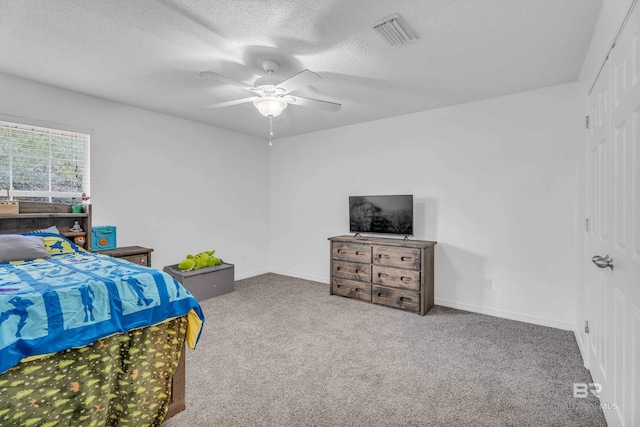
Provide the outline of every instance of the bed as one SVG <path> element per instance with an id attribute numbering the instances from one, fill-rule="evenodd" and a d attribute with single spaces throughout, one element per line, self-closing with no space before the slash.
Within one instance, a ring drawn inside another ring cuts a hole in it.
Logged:
<path id="1" fill-rule="evenodd" d="M 159 426 L 166 417 L 184 408 L 184 354 L 185 343 L 194 349 L 205 318 L 196 299 L 172 277 L 164 272 L 85 250 L 70 241 L 79 231 L 67 232 L 69 223 L 80 222 L 90 247 L 90 206 L 81 214 L 71 214 L 69 206 L 38 203 L 23 209 L 42 211 L 0 216 L 0 262 L 9 244 L 13 255 L 20 254 L 20 260 L 0 263 L 0 425 L 45 427 L 69 425 L 97 426 L 108 425 Z M 51 233 L 50 222 L 67 235 Z"/>

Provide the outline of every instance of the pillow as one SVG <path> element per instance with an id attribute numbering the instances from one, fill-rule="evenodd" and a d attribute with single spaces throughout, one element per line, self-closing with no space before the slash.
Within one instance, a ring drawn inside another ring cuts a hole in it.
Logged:
<path id="1" fill-rule="evenodd" d="M 42 258 L 50 258 L 51 256 L 45 247 L 42 237 L 36 236 L 29 236 L 14 234 L 9 234 L 5 235 L 0 235 L 0 262 L 6 262 L 22 260 L 32 260 Z"/>
<path id="2" fill-rule="evenodd" d="M 84 249 L 80 248 L 72 242 L 66 238 L 60 235 L 55 235 L 51 234 L 45 235 L 43 234 L 44 245 L 49 253 L 53 255 L 57 254 L 68 253 L 73 253 L 86 252 Z"/>
<path id="3" fill-rule="evenodd" d="M 23 235 L 30 235 L 28 236 L 37 235 L 43 239 L 46 250 L 53 255 L 67 253 L 79 253 L 88 252 L 83 248 L 79 248 L 76 244 L 59 234 L 51 233 L 44 233 L 42 232 L 38 233 L 34 232 L 23 233 Z"/>
<path id="4" fill-rule="evenodd" d="M 51 226 L 45 229 L 40 229 L 22 233 L 20 234 L 28 234 L 43 233 L 47 233 L 60 234 L 60 233 L 56 226 L 54 225 Z"/>

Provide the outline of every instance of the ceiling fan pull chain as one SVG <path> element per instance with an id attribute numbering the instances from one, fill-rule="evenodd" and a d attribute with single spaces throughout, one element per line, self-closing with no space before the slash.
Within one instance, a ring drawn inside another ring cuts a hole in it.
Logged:
<path id="1" fill-rule="evenodd" d="M 269 146 L 272 146 L 273 127 L 272 122 L 272 116 L 270 116 L 269 119 L 269 126 L 270 130 L 269 135 Z"/>

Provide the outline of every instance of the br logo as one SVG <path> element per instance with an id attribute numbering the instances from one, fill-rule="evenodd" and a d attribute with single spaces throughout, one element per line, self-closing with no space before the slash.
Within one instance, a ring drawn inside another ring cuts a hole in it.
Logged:
<path id="1" fill-rule="evenodd" d="M 589 393 L 593 394 L 596 398 L 600 398 L 599 394 L 602 390 L 602 385 L 598 383 L 574 383 L 573 388 L 573 398 L 587 398 L 589 395 Z"/>

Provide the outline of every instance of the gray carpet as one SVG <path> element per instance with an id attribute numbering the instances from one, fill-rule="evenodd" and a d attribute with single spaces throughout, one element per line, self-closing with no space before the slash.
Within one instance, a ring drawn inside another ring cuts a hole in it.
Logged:
<path id="1" fill-rule="evenodd" d="M 235 282 L 235 292 L 203 301 L 202 306 L 207 320 L 197 350 L 187 350 L 186 410 L 165 422 L 164 427 L 181 426 L 597 426 L 606 424 L 597 399 L 573 399 L 573 382 L 591 383 L 590 374 L 584 367 L 574 336 L 571 332 L 436 306 L 424 317 L 411 313 L 329 295 L 329 285 L 273 274 L 267 274 Z"/>

